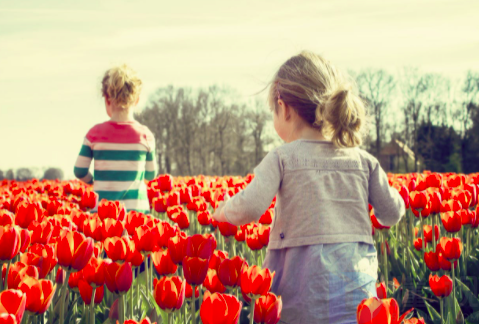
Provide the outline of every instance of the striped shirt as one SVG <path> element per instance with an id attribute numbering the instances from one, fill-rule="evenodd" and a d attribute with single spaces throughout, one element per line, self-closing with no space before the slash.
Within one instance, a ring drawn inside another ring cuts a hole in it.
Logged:
<path id="1" fill-rule="evenodd" d="M 150 211 L 145 180 L 152 180 L 156 177 L 155 141 L 154 136 L 148 128 L 136 121 L 120 122 L 108 121 L 97 125 L 90 129 L 85 138 L 74 168 L 74 175 L 85 183 L 93 183 L 94 191 L 99 195 L 98 199 L 117 200 L 125 204 L 126 209 L 146 212 Z M 92 160 L 94 160 L 94 176 L 88 171 Z"/>

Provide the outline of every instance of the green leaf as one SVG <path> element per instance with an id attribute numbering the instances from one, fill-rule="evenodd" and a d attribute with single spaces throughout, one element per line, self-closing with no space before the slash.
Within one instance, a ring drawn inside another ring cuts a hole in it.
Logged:
<path id="1" fill-rule="evenodd" d="M 436 311 L 434 307 L 432 307 L 425 299 L 424 302 L 428 310 L 429 314 L 431 318 L 434 323 L 435 324 L 440 324 L 441 320 L 441 318 L 440 314 Z"/>
<path id="2" fill-rule="evenodd" d="M 459 288 L 462 290 L 464 297 L 462 301 L 461 300 L 461 305 L 468 305 L 472 308 L 474 312 L 479 311 L 479 299 L 475 297 L 474 293 L 472 293 L 468 287 L 458 278 L 456 278 L 456 283 L 457 287 L 455 288 Z"/>
<path id="3" fill-rule="evenodd" d="M 466 319 L 466 323 L 471 324 L 479 324 L 479 311 L 477 311 L 469 315 Z"/>

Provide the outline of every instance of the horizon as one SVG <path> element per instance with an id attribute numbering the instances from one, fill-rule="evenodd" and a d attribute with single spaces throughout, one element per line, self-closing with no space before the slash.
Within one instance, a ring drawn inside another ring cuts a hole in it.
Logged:
<path id="1" fill-rule="evenodd" d="M 73 179 L 73 167 L 85 135 L 92 126 L 107 119 L 100 92 L 100 83 L 103 73 L 113 65 L 125 62 L 137 70 L 144 84 L 138 109 L 143 109 L 156 89 L 170 85 L 197 89 L 215 85 L 226 85 L 238 91 L 240 101 L 247 101 L 267 83 L 281 64 L 291 56 L 304 49 L 315 51 L 325 56 L 343 70 L 358 70 L 366 68 L 381 68 L 394 72 L 406 66 L 420 67 L 421 71 L 440 73 L 454 80 L 464 77 L 468 70 L 479 70 L 479 26 L 476 22 L 479 11 L 479 3 L 462 0 L 454 1 L 397 1 L 385 2 L 374 0 L 357 2 L 352 0 L 330 3 L 306 1 L 300 6 L 291 7 L 288 1 L 276 1 L 229 3 L 214 1 L 199 4 L 193 1 L 163 5 L 147 0 L 141 5 L 118 1 L 85 1 L 80 4 L 67 4 L 58 0 L 48 2 L 49 6 L 30 0 L 17 5 L 0 0 L 0 90 L 0 117 L 3 133 L 0 143 L 3 153 L 0 169 L 5 172 L 9 169 L 58 167 L 63 169 L 65 179 Z"/>

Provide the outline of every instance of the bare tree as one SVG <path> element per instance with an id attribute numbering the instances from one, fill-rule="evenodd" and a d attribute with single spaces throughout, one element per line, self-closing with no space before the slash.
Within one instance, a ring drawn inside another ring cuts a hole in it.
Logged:
<path id="1" fill-rule="evenodd" d="M 367 69 L 359 72 L 356 79 L 361 96 L 367 101 L 370 112 L 374 119 L 375 125 L 375 146 L 376 156 L 379 156 L 381 148 L 381 140 L 383 137 L 385 126 L 385 118 L 388 114 L 388 109 L 390 97 L 392 92 L 396 88 L 396 83 L 394 77 L 386 71 L 381 69 L 377 70 L 373 69 Z"/>
<path id="2" fill-rule="evenodd" d="M 419 119 L 421 115 L 423 106 L 423 96 L 429 86 L 430 76 L 428 75 L 421 74 L 417 68 L 404 68 L 403 72 L 400 79 L 400 88 L 403 95 L 403 111 L 405 119 L 405 136 L 410 147 L 413 147 L 414 157 L 415 172 L 418 172 L 418 161 L 417 134 L 419 123 Z M 410 128 L 412 125 L 412 133 L 411 135 Z"/>

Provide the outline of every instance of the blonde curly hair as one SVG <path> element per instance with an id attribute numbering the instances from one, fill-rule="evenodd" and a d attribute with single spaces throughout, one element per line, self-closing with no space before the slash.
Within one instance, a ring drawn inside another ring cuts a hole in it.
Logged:
<path id="1" fill-rule="evenodd" d="M 132 68 L 125 64 L 117 66 L 110 69 L 105 72 L 102 82 L 102 95 L 113 103 L 117 107 L 121 109 L 129 109 L 137 100 L 141 91 L 142 83 L 136 72 Z"/>

